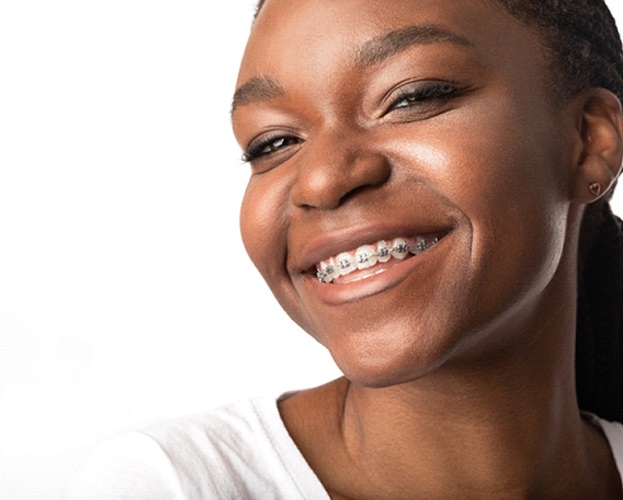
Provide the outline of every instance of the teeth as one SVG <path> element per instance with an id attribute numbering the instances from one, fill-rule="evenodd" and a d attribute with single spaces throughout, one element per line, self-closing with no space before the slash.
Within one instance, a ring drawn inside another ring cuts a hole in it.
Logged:
<path id="1" fill-rule="evenodd" d="M 377 243 L 377 249 L 378 261 L 382 263 L 389 261 L 391 257 L 391 247 L 388 247 L 387 242 L 382 240 Z"/>
<path id="2" fill-rule="evenodd" d="M 418 236 L 416 239 L 416 245 L 415 245 L 408 250 L 413 254 L 416 255 L 422 252 L 428 248 L 425 240 L 423 236 Z"/>
<path id="3" fill-rule="evenodd" d="M 358 247 L 355 254 L 356 264 L 358 269 L 365 269 L 374 266 L 377 262 L 377 257 L 375 251 L 373 247 L 368 245 Z"/>
<path id="4" fill-rule="evenodd" d="M 393 239 L 392 247 L 391 256 L 398 259 L 402 260 L 408 255 L 409 251 L 407 244 L 405 240 L 401 238 Z"/>
<path id="5" fill-rule="evenodd" d="M 364 245 L 358 248 L 354 253 L 344 252 L 327 260 L 320 262 L 317 268 L 317 276 L 320 281 L 324 283 L 330 283 L 340 276 L 347 275 L 355 271 L 369 268 L 374 266 L 378 262 L 383 263 L 388 262 L 392 257 L 401 260 L 406 258 L 408 254 L 418 255 L 435 244 L 440 240 L 436 237 L 427 242 L 424 236 L 418 236 L 414 245 L 408 245 L 406 239 L 402 238 L 397 238 L 392 241 L 390 247 L 384 239 L 376 243 L 376 245 Z"/>
<path id="6" fill-rule="evenodd" d="M 345 252 L 337 255 L 337 263 L 340 275 L 345 275 L 349 274 L 357 269 L 355 258 L 350 254 Z"/>
<path id="7" fill-rule="evenodd" d="M 320 263 L 320 269 L 323 271 L 318 271 L 318 278 L 322 281 L 326 283 L 330 283 L 336 278 L 340 276 L 340 271 L 333 258 L 331 258 L 328 260 Z M 322 273 L 322 279 L 320 276 Z"/>

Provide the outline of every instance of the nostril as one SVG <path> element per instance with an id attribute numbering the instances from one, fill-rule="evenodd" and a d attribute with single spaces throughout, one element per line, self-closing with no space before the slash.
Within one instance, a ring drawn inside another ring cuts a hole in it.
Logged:
<path id="1" fill-rule="evenodd" d="M 357 160 L 353 166 L 353 174 L 358 180 L 358 184 L 354 186 L 351 190 L 345 193 L 340 199 L 340 204 L 345 202 L 357 196 L 365 191 L 374 189 L 386 183 L 389 179 L 391 175 L 391 169 L 389 161 L 381 155 L 367 155 Z"/>
<path id="2" fill-rule="evenodd" d="M 364 191 L 370 190 L 375 188 L 377 186 L 375 185 L 366 185 L 364 186 L 360 186 L 354 189 L 342 196 L 339 201 L 339 205 L 341 205 L 347 202 L 352 198 L 354 198 Z"/>

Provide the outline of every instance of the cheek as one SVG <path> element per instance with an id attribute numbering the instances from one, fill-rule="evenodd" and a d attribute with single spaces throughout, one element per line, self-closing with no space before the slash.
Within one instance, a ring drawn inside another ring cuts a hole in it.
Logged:
<path id="1" fill-rule="evenodd" d="M 506 220 L 509 231 L 513 231 L 513 223 L 519 231 L 525 223 L 541 224 L 552 209 L 559 215 L 555 208 L 568 198 L 569 190 L 570 159 L 563 156 L 570 148 L 559 136 L 558 117 L 555 111 L 532 110 L 520 105 L 526 101 L 504 95 L 494 95 L 478 104 L 443 115 L 421 128 L 415 125 L 411 134 L 416 140 L 400 145 L 399 138 L 395 138 L 395 148 L 402 156 L 400 163 L 405 171 L 415 172 L 423 178 L 423 182 L 446 199 L 473 221 L 499 226 Z M 499 102 L 499 106 L 491 106 L 490 102 Z"/>
<path id="2" fill-rule="evenodd" d="M 567 149 L 554 134 L 557 129 L 554 120 L 540 122 L 536 119 L 519 115 L 512 119 L 491 117 L 489 128 L 481 127 L 479 134 L 470 134 L 467 141 L 462 141 L 462 150 L 471 152 L 464 162 L 470 175 L 465 175 L 460 184 L 451 187 L 475 225 L 474 231 L 490 234 L 502 251 L 516 249 L 517 257 L 526 256 L 541 250 L 551 250 L 550 245 L 558 246 L 564 236 L 569 187 L 569 163 L 564 154 Z"/>
<path id="3" fill-rule="evenodd" d="M 280 178 L 275 171 L 275 175 L 263 175 L 256 178 L 251 178 L 243 199 L 240 216 L 240 223 L 242 239 L 249 256 L 276 298 L 287 314 L 304 329 L 311 329 L 309 318 L 296 293 L 286 267 L 289 219 L 292 210 L 289 206 L 291 183 L 288 178 Z"/>
<path id="4" fill-rule="evenodd" d="M 252 177 L 244 194 L 240 215 L 241 234 L 246 250 L 254 264 L 267 280 L 270 274 L 271 263 L 280 260 L 280 256 L 285 254 L 283 242 L 285 241 L 285 232 L 282 222 L 285 209 L 282 190 L 271 188 L 270 183 Z"/>
<path id="5" fill-rule="evenodd" d="M 452 185 L 457 200 L 472 224 L 473 235 L 471 252 L 474 268 L 478 270 L 477 283 L 482 302 L 491 304 L 493 314 L 507 315 L 527 304 L 536 301 L 552 281 L 559 267 L 566 243 L 568 200 L 566 196 L 568 168 L 557 139 L 549 137 L 549 132 L 540 128 L 537 121 L 531 128 L 516 120 L 513 127 L 500 125 L 500 130 L 488 129 L 480 138 L 472 134 L 471 160 L 467 164 L 472 174 L 464 178 L 461 186 Z"/>
<path id="6" fill-rule="evenodd" d="M 288 233 L 292 211 L 290 196 L 292 182 L 288 170 L 275 169 L 269 172 L 251 177 L 243 198 L 240 215 L 241 236 L 246 250 L 253 263 L 260 273 L 275 296 L 284 308 L 289 307 L 293 300 L 291 289 L 291 280 L 286 267 L 288 252 Z"/>
<path id="7" fill-rule="evenodd" d="M 555 116 L 542 113 L 544 117 L 530 115 L 522 110 L 513 112 L 511 103 L 498 109 L 478 107 L 468 114 L 449 114 L 432 124 L 425 134 L 421 128 L 412 134 L 418 140 L 400 144 L 396 139 L 394 151 L 403 176 L 417 174 L 423 184 L 444 198 L 457 214 L 463 228 L 469 227 L 469 265 L 463 277 L 471 283 L 470 292 L 493 304 L 513 301 L 529 290 L 542 289 L 556 270 L 565 243 L 569 180 L 569 160 L 564 152 L 570 150 L 556 134 L 557 130 Z"/>

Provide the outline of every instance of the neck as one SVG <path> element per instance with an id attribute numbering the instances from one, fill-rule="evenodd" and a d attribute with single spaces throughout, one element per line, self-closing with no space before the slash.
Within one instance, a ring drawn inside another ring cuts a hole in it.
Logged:
<path id="1" fill-rule="evenodd" d="M 501 377 L 495 387 L 480 383 L 478 374 L 460 379 L 454 374 L 444 378 L 446 383 L 441 391 L 431 380 L 420 384 L 414 383 L 387 389 L 368 389 L 351 385 L 346 392 L 342 425 L 344 441 L 351 457 L 356 457 L 366 469 L 379 471 L 382 462 L 390 462 L 398 478 L 417 478 L 417 488 L 426 491 L 428 497 L 436 497 L 450 491 L 472 491 L 474 496 L 485 498 L 499 497 L 503 491 L 511 496 L 519 492 L 544 498 L 543 491 L 529 491 L 551 481 L 552 464 L 561 473 L 568 464 L 569 474 L 560 474 L 567 482 L 579 464 L 585 464 L 586 437 L 573 392 L 566 389 L 564 381 L 553 382 L 541 380 L 541 390 L 525 390 L 530 381 L 525 376 L 513 381 L 507 376 Z"/>
<path id="2" fill-rule="evenodd" d="M 500 336 L 506 338 L 506 345 L 488 349 L 484 357 L 477 357 L 468 352 L 426 376 L 411 382 L 385 388 L 368 388 L 349 383 L 344 392 L 342 434 L 348 454 L 374 483 L 374 473 L 383 470 L 383 464 L 392 463 L 393 480 L 387 481 L 387 469 L 382 474 L 388 497 L 398 497 L 401 491 L 417 491 L 425 497 L 442 497 L 450 491 L 465 492 L 467 497 L 490 498 L 504 497 L 521 498 L 569 497 L 570 492 L 582 497 L 593 490 L 592 472 L 583 477 L 578 471 L 594 471 L 595 456 L 600 447 L 598 434 L 582 421 L 577 405 L 574 374 L 574 336 L 575 318 L 573 296 L 567 301 L 558 296 L 558 305 L 548 309 L 548 321 L 540 329 L 525 330 Z"/>

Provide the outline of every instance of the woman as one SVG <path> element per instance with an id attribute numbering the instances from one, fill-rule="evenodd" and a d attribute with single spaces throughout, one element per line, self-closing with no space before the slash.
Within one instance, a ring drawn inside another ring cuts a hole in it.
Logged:
<path id="1" fill-rule="evenodd" d="M 242 63 L 232 110 L 233 130 L 253 170 L 241 211 L 242 234 L 248 253 L 288 314 L 329 350 L 346 377 L 314 389 L 289 394 L 275 400 L 254 400 L 122 437 L 102 447 L 82 473 L 74 496 L 153 498 L 623 498 L 623 425 L 606 421 L 623 419 L 621 238 L 619 221 L 611 214 L 607 202 L 621 169 L 623 124 L 619 99 L 623 94 L 623 57 L 614 21 L 602 1 L 440 0 L 267 0 L 261 3 Z"/>

